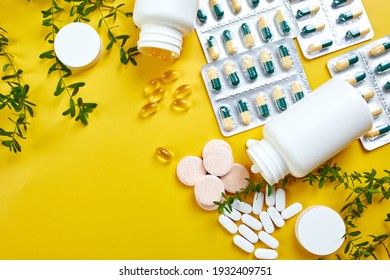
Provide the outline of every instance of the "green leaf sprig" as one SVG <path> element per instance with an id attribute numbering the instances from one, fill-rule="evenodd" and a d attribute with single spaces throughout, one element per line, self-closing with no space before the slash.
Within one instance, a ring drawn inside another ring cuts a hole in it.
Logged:
<path id="1" fill-rule="evenodd" d="M 110 26 L 107 20 L 111 18 L 115 22 L 118 16 L 121 15 L 127 18 L 132 17 L 132 13 L 123 11 L 122 8 L 126 5 L 123 3 L 115 6 L 109 3 L 115 0 L 108 1 L 106 0 L 64 0 L 67 2 L 72 4 L 70 11 L 70 16 L 75 17 L 75 21 L 80 22 L 90 22 L 89 16 L 94 12 L 98 12 L 100 18 L 98 22 L 98 29 L 103 26 L 107 29 L 107 33 L 109 40 L 109 42 L 106 47 L 107 51 L 111 49 L 114 45 L 118 45 L 120 57 L 120 62 L 125 65 L 130 61 L 133 65 L 137 65 L 137 63 L 133 56 L 139 54 L 136 46 L 125 47 L 130 35 L 127 34 L 115 35 L 112 29 L 119 27 L 118 25 Z"/>
<path id="2" fill-rule="evenodd" d="M 28 100 L 29 85 L 22 82 L 21 77 L 23 70 L 17 68 L 14 63 L 12 54 L 7 51 L 7 47 L 9 46 L 9 40 L 6 36 L 7 31 L 0 27 L 0 58 L 4 58 L 6 61 L 2 68 L 4 74 L 1 78 L 1 80 L 7 83 L 11 90 L 6 94 L 0 93 L 0 110 L 7 108 L 11 110 L 15 117 L 7 117 L 14 124 L 14 128 L 8 131 L 0 127 L 0 140 L 3 146 L 16 153 L 21 151 L 21 146 L 18 139 L 25 139 L 24 132 L 26 132 L 29 124 L 28 119 L 27 121 L 28 116 L 32 117 L 35 115 L 32 107 L 36 105 Z"/>
<path id="3" fill-rule="evenodd" d="M 84 102 L 81 97 L 75 98 L 81 88 L 85 86 L 85 82 L 79 82 L 68 84 L 67 79 L 72 75 L 72 71 L 61 62 L 57 57 L 54 51 L 54 39 L 59 30 L 58 26 L 56 24 L 56 16 L 65 10 L 57 4 L 56 0 L 51 0 L 51 6 L 48 10 L 42 11 L 43 20 L 42 25 L 51 28 L 50 32 L 46 35 L 45 40 L 51 45 L 51 49 L 39 55 L 40 59 L 51 59 L 55 61 L 50 67 L 48 71 L 49 76 L 53 72 L 57 72 L 59 78 L 54 94 L 55 96 L 59 96 L 65 91 L 69 97 L 69 108 L 63 111 L 62 115 L 65 116 L 70 115 L 72 118 L 76 116 L 75 121 L 81 121 L 82 124 L 87 125 L 89 114 L 97 107 L 97 103 Z"/>
<path id="4" fill-rule="evenodd" d="M 311 186 L 315 185 L 321 189 L 325 184 L 329 183 L 333 184 L 334 189 L 341 187 L 350 192 L 345 204 L 339 212 L 345 213 L 344 220 L 346 227 L 346 232 L 345 237 L 347 241 L 343 252 L 356 260 L 370 257 L 377 259 L 374 252 L 378 246 L 383 246 L 390 259 L 390 254 L 389 250 L 385 244 L 385 240 L 390 239 L 390 234 L 386 233 L 375 235 L 368 235 L 369 240 L 363 238 L 362 233 L 358 228 L 357 223 L 367 208 L 375 202 L 379 203 L 385 199 L 388 200 L 390 197 L 390 170 L 384 170 L 386 175 L 379 177 L 375 168 L 368 172 L 359 173 L 355 171 L 351 173 L 343 172 L 339 166 L 329 164 L 325 164 L 324 166 L 309 174 L 302 179 L 303 182 L 308 182 Z M 390 213 L 387 213 L 387 218 L 383 221 L 390 222 Z"/>

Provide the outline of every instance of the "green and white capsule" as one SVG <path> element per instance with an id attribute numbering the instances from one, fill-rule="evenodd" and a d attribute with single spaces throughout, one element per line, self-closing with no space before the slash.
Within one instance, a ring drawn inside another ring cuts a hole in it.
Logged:
<path id="1" fill-rule="evenodd" d="M 240 99 L 237 104 L 239 112 L 241 122 L 245 125 L 249 125 L 252 121 L 252 119 L 251 114 L 249 110 L 247 101 L 244 99 Z"/>
<path id="2" fill-rule="evenodd" d="M 234 129 L 235 125 L 235 123 L 230 110 L 227 106 L 221 106 L 219 109 L 219 113 L 222 123 L 223 126 L 225 130 L 230 131 Z"/>
<path id="3" fill-rule="evenodd" d="M 346 81 L 352 85 L 354 85 L 358 83 L 363 81 L 366 77 L 366 73 L 362 71 L 363 72 L 359 72 L 355 74 L 354 75 L 354 76 L 347 78 Z"/>
<path id="4" fill-rule="evenodd" d="M 349 40 L 366 35 L 367 34 L 371 31 L 370 27 L 359 27 L 347 31 L 345 37 L 346 40 Z"/>
<path id="5" fill-rule="evenodd" d="M 367 90 L 363 92 L 361 92 L 361 96 L 368 102 L 372 97 L 374 97 L 375 94 L 373 90 L 372 89 L 368 89 L 370 90 Z"/>
<path id="6" fill-rule="evenodd" d="M 219 19 L 223 18 L 224 14 L 224 10 L 222 4 L 220 0 L 209 0 L 209 3 L 217 19 Z"/>
<path id="7" fill-rule="evenodd" d="M 314 24 L 310 24 L 303 27 L 301 31 L 301 35 L 304 36 L 317 32 L 318 32 L 324 29 L 325 28 L 325 24 L 323 23 L 318 23 Z"/>
<path id="8" fill-rule="evenodd" d="M 207 14 L 203 7 L 202 7 L 199 2 L 197 13 L 197 18 L 200 23 L 204 23 L 207 22 Z"/>
<path id="9" fill-rule="evenodd" d="M 388 70 L 389 68 L 390 70 L 390 60 L 389 60 L 382 62 L 376 66 L 375 70 L 377 73 L 381 73 Z"/>
<path id="10" fill-rule="evenodd" d="M 279 54 L 280 56 L 282 67 L 285 69 L 291 69 L 293 65 L 292 59 L 290 55 L 289 50 L 285 45 L 280 45 L 278 49 Z"/>
<path id="11" fill-rule="evenodd" d="M 332 8 L 338 8 L 349 4 L 354 0 L 333 0 L 332 4 L 331 5 Z"/>
<path id="12" fill-rule="evenodd" d="M 244 71 L 249 79 L 251 80 L 255 80 L 258 76 L 258 74 L 252 58 L 251 56 L 247 55 L 243 57 L 242 62 Z"/>
<path id="13" fill-rule="evenodd" d="M 268 104 L 264 94 L 262 93 L 257 93 L 255 97 L 256 106 L 259 114 L 262 118 L 267 118 L 269 115 L 270 117 L 270 112 Z"/>
<path id="14" fill-rule="evenodd" d="M 373 47 L 370 49 L 369 54 L 374 57 L 382 54 L 388 50 L 390 49 L 390 41 L 388 41 L 383 43 L 377 44 Z"/>
<path id="15" fill-rule="evenodd" d="M 255 40 L 253 35 L 248 24 L 247 23 L 243 23 L 240 28 L 240 32 L 245 46 L 248 48 L 252 48 L 255 44 Z"/>
<path id="16" fill-rule="evenodd" d="M 333 67 L 334 70 L 338 72 L 343 70 L 357 63 L 359 60 L 358 56 L 354 54 L 352 54 L 347 57 L 337 61 Z"/>
<path id="17" fill-rule="evenodd" d="M 378 126 L 372 129 L 365 134 L 365 137 L 368 138 L 372 138 L 377 137 L 384 134 L 389 132 L 390 130 L 390 124 L 385 124 Z"/>
<path id="18" fill-rule="evenodd" d="M 363 10 L 361 9 L 356 9 L 354 10 L 345 12 L 340 14 L 336 22 L 340 24 L 340 23 L 344 23 L 356 18 L 360 17 L 363 14 Z"/>
<path id="19" fill-rule="evenodd" d="M 257 7 L 259 5 L 260 1 L 261 0 L 249 0 L 249 4 L 253 7 Z"/>
<path id="20" fill-rule="evenodd" d="M 282 10 L 278 10 L 275 15 L 277 23 L 278 23 L 279 28 L 281 32 L 281 33 L 285 35 L 290 33 L 291 29 L 287 21 L 283 11 Z"/>
<path id="21" fill-rule="evenodd" d="M 291 86 L 294 98 L 296 102 L 297 102 L 305 97 L 304 96 L 303 88 L 300 82 L 296 81 L 294 81 Z"/>
<path id="22" fill-rule="evenodd" d="M 224 64 L 224 70 L 227 78 L 229 82 L 232 86 L 237 86 L 240 82 L 240 80 L 234 65 L 232 62 L 229 61 Z"/>
<path id="23" fill-rule="evenodd" d="M 306 17 L 310 15 L 314 15 L 317 14 L 320 9 L 320 6 L 318 5 L 310 5 L 312 6 L 308 6 L 298 9 L 296 13 L 296 19 L 300 19 Z"/>
<path id="24" fill-rule="evenodd" d="M 214 36 L 210 36 L 207 40 L 207 47 L 208 53 L 211 59 L 215 61 L 215 60 L 219 59 L 220 55 L 220 50 L 217 42 Z"/>
<path id="25" fill-rule="evenodd" d="M 230 3 L 234 13 L 236 13 L 236 14 L 240 12 L 242 8 L 241 0 L 230 0 Z"/>
<path id="26" fill-rule="evenodd" d="M 267 19 L 265 17 L 261 16 L 258 21 L 260 32 L 262 39 L 266 42 L 270 41 L 272 39 L 273 35 L 268 23 Z"/>
<path id="27" fill-rule="evenodd" d="M 273 91 L 273 98 L 275 102 L 277 109 L 281 112 L 285 111 L 287 108 L 288 107 L 287 104 L 283 90 L 281 87 L 275 87 Z"/>
<path id="28" fill-rule="evenodd" d="M 207 73 L 208 81 L 209 81 L 211 86 L 213 90 L 218 91 L 220 91 L 222 87 L 221 85 L 221 81 L 220 80 L 219 75 L 215 67 L 210 67 L 209 69 L 208 67 Z"/>
<path id="29" fill-rule="evenodd" d="M 379 116 L 382 112 L 382 108 L 376 104 L 372 105 L 371 104 L 370 109 L 371 113 L 373 117 L 375 117 Z"/>
<path id="30" fill-rule="evenodd" d="M 390 81 L 387 81 L 384 86 L 384 90 L 386 91 L 390 91 Z"/>
<path id="31" fill-rule="evenodd" d="M 329 39 L 327 39 L 320 41 L 311 43 L 308 47 L 307 51 L 311 54 L 322 50 L 327 48 L 333 45 L 333 41 Z"/>
<path id="32" fill-rule="evenodd" d="M 263 67 L 263 69 L 266 74 L 270 74 L 274 73 L 275 69 L 274 66 L 270 52 L 266 49 L 265 49 L 260 52 L 260 60 Z"/>
<path id="33" fill-rule="evenodd" d="M 224 44 L 226 49 L 229 54 L 234 54 L 236 53 L 238 49 L 234 39 L 234 37 L 231 31 L 229 30 L 224 30 L 222 36 Z"/>

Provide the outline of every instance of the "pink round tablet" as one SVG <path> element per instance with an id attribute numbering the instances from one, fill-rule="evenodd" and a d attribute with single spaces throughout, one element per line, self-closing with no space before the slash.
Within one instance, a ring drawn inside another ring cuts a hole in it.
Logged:
<path id="1" fill-rule="evenodd" d="M 250 177 L 250 175 L 246 167 L 241 164 L 235 163 L 234 163 L 232 168 L 230 172 L 220 178 L 224 184 L 225 190 L 226 191 L 232 193 L 239 192 L 247 188 L 249 184 L 249 182 L 245 179 Z"/>
<path id="2" fill-rule="evenodd" d="M 233 156 L 231 148 L 228 143 L 222 140 L 217 139 L 211 141 L 206 144 L 202 152 L 204 166 L 207 172 L 215 176 L 221 176 L 225 175 L 232 169 L 233 165 Z"/>
<path id="3" fill-rule="evenodd" d="M 194 189 L 195 196 L 196 200 L 201 207 L 206 210 L 212 210 L 216 209 L 214 205 L 214 201 L 220 202 L 223 198 L 221 193 L 224 193 L 224 186 L 222 181 L 217 177 L 210 175 L 206 175 L 199 179 L 196 183 Z"/>
<path id="4" fill-rule="evenodd" d="M 199 157 L 193 156 L 187 156 L 180 161 L 177 167 L 176 171 L 178 179 L 184 184 L 188 186 L 194 186 L 197 181 L 201 178 L 206 175 L 206 171 L 203 165 L 203 161 Z"/>

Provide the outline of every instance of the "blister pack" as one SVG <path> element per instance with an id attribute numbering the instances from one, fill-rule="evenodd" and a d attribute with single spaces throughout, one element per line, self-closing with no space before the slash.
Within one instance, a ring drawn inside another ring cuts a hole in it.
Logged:
<path id="1" fill-rule="evenodd" d="M 372 150 L 386 144 L 390 143 L 390 50 L 390 35 L 389 35 L 365 45 L 354 50 L 331 59 L 328 62 L 328 68 L 332 76 L 337 76 L 346 80 L 356 88 L 369 104 L 374 118 L 374 125 L 371 131 L 370 131 L 360 138 L 363 145 L 366 150 Z"/>
<path id="2" fill-rule="evenodd" d="M 287 38 L 225 58 L 204 65 L 201 70 L 202 75 L 221 133 L 225 136 L 230 136 L 262 125 L 289 108 L 311 91 L 308 81 L 297 52 L 293 39 Z"/>
<path id="3" fill-rule="evenodd" d="M 298 37 L 298 41 L 303 53 L 306 58 L 311 59 L 336 51 L 373 38 L 374 32 L 361 0 L 314 0 L 310 1 L 306 0 L 283 0 L 290 3 L 291 9 L 299 27 L 300 33 Z"/>
<path id="4" fill-rule="evenodd" d="M 287 3 L 281 0 L 199 0 L 198 18 L 196 26 L 196 31 L 205 55 L 208 62 L 214 61 L 231 56 L 238 53 L 244 52 L 249 49 L 256 47 L 285 38 L 295 38 L 299 33 L 298 27 L 291 11 Z"/>

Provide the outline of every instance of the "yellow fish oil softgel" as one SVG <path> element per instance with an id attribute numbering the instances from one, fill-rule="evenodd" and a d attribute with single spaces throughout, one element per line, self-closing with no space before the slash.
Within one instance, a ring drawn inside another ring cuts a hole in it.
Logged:
<path id="1" fill-rule="evenodd" d="M 174 82 L 179 79 L 180 75 L 180 72 L 176 70 L 169 70 L 165 72 L 164 72 L 160 79 L 163 83 L 169 84 Z"/>
<path id="2" fill-rule="evenodd" d="M 166 93 L 166 89 L 162 88 L 158 88 L 154 90 L 150 96 L 149 94 L 149 101 L 153 103 L 159 102 L 159 101 L 163 99 Z"/>
<path id="3" fill-rule="evenodd" d="M 145 105 L 141 108 L 140 115 L 141 117 L 145 118 L 152 115 L 152 114 L 156 113 L 159 107 L 158 103 L 157 103 L 152 102 Z"/>
<path id="4" fill-rule="evenodd" d="M 187 97 L 191 95 L 194 89 L 193 88 L 190 84 L 183 84 L 175 89 L 174 93 L 174 97 L 178 99 L 182 99 Z"/>
<path id="5" fill-rule="evenodd" d="M 144 88 L 144 93 L 147 97 L 148 96 L 154 92 L 159 86 L 160 84 L 159 79 L 150 79 L 146 84 Z"/>
<path id="6" fill-rule="evenodd" d="M 156 155 L 157 158 L 162 162 L 163 162 L 167 163 L 171 161 L 174 156 L 173 152 L 168 149 L 164 147 L 157 147 L 155 151 Z"/>
<path id="7" fill-rule="evenodd" d="M 388 109 L 390 102 L 390 95 L 387 89 L 387 84 L 390 91 L 389 72 L 390 74 L 390 52 L 386 52 L 390 47 L 390 35 L 388 35 L 354 49 L 349 52 L 333 58 L 328 61 L 327 65 L 332 77 L 342 78 L 349 83 L 355 88 L 357 93 L 366 101 L 370 110 L 374 121 L 372 130 L 359 139 L 366 150 L 370 151 L 390 143 L 390 135 L 388 125 L 390 122 L 390 112 Z M 347 26 L 348 30 L 352 28 Z"/>

